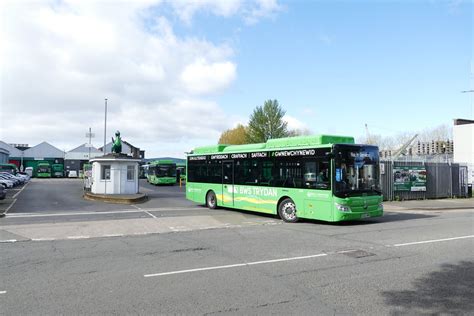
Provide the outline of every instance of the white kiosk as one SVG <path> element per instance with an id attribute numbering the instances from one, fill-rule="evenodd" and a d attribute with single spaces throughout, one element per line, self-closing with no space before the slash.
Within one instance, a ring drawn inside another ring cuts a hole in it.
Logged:
<path id="1" fill-rule="evenodd" d="M 139 165 L 140 159 L 135 159 L 125 154 L 110 153 L 101 157 L 99 157 L 89 160 L 92 164 L 92 173 L 91 194 L 109 195 L 131 195 L 139 193 Z"/>

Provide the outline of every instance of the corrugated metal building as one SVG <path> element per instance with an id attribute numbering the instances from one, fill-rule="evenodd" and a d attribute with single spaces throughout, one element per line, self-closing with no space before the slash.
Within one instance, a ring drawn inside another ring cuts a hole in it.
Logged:
<path id="1" fill-rule="evenodd" d="M 8 163 L 9 160 L 9 156 L 10 152 L 6 149 L 0 147 L 0 163 Z"/>
<path id="2" fill-rule="evenodd" d="M 20 169 L 23 164 L 23 169 L 27 167 L 32 167 L 35 169 L 38 163 L 46 161 L 51 164 L 55 163 L 60 164 L 64 164 L 64 152 L 52 145 L 46 142 L 43 142 L 24 151 L 19 150 L 13 147 L 11 147 L 15 149 L 14 153 L 10 152 L 10 162 L 16 164 Z"/>
<path id="3" fill-rule="evenodd" d="M 83 169 L 83 165 L 89 161 L 89 159 L 104 155 L 101 151 L 94 147 L 88 147 L 89 144 L 85 143 L 65 153 L 65 165 L 66 177 L 70 171 L 75 170 L 79 176 L 81 170 Z"/>

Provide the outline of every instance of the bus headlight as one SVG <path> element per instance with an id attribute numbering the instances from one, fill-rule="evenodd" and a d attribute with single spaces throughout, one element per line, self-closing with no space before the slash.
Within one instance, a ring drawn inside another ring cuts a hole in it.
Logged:
<path id="1" fill-rule="evenodd" d="M 383 210 L 383 203 L 379 203 L 378 208 L 379 210 Z"/>
<path id="2" fill-rule="evenodd" d="M 335 203 L 336 208 L 340 211 L 343 212 L 351 212 L 351 208 L 349 206 L 340 204 L 339 203 Z"/>

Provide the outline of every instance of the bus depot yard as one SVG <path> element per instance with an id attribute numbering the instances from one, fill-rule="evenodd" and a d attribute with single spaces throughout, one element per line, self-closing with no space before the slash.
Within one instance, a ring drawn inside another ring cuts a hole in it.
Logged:
<path id="1" fill-rule="evenodd" d="M 228 208 L 212 209 L 186 199 L 186 186 L 157 186 L 140 179 L 140 191 L 150 196 L 147 202 L 134 205 L 119 205 L 87 201 L 82 198 L 83 183 L 81 179 L 48 179 L 34 178 L 27 184 L 8 191 L 6 199 L 0 202 L 6 214 L 0 221 L 1 272 L 0 299 L 3 314 L 268 314 L 401 314 L 468 314 L 472 312 L 474 266 L 472 262 L 473 238 L 473 199 L 426 200 L 384 203 L 384 216 L 349 222 L 332 223 L 303 219 L 298 223 L 285 223 L 276 216 Z"/>

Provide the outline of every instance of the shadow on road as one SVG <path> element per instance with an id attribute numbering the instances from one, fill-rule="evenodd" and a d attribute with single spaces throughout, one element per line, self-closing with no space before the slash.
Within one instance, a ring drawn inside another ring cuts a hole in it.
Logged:
<path id="1" fill-rule="evenodd" d="M 457 264 L 446 264 L 442 265 L 441 270 L 429 273 L 425 276 L 414 281 L 413 286 L 413 290 L 395 291 L 388 291 L 382 293 L 387 304 L 393 306 L 392 315 L 399 315 L 411 314 L 422 315 L 463 315 L 472 314 L 474 310 L 474 261 L 462 261 Z"/>

